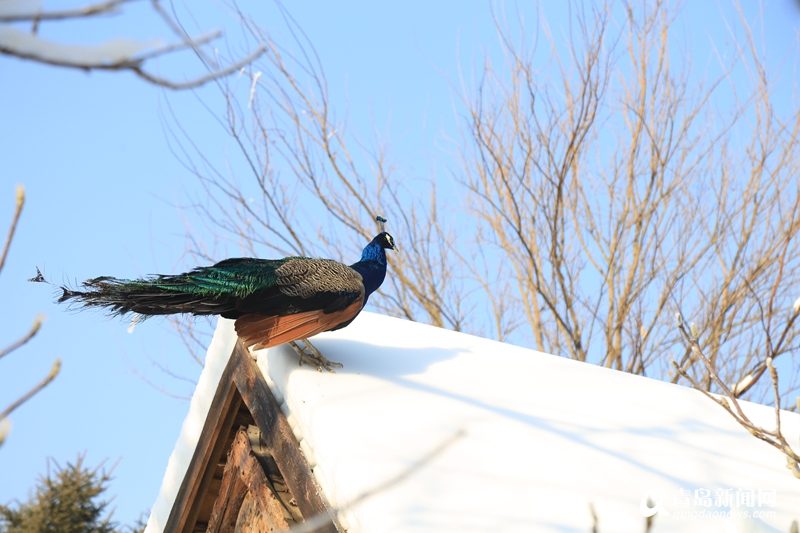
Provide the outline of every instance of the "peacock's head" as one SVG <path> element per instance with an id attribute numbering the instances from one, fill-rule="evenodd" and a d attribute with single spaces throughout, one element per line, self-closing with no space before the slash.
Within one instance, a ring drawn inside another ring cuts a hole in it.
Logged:
<path id="1" fill-rule="evenodd" d="M 363 250 L 361 258 L 361 262 L 368 261 L 375 261 L 381 265 L 386 265 L 386 258 L 385 249 L 397 250 L 394 240 L 387 232 L 383 231 L 381 233 L 377 234 L 367 246 Z"/>
<path id="2" fill-rule="evenodd" d="M 374 238 L 372 242 L 375 242 L 385 249 L 396 250 L 396 246 L 393 238 L 388 232 L 383 231 Z"/>
<path id="3" fill-rule="evenodd" d="M 387 220 L 381 216 L 376 216 L 376 220 L 379 224 L 381 231 L 373 240 L 372 242 L 377 244 L 384 249 L 397 250 L 393 237 L 385 231 L 385 224 Z"/>

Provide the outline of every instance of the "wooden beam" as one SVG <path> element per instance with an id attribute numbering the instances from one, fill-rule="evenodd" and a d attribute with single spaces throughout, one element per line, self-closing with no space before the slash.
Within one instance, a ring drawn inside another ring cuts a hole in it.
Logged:
<path id="1" fill-rule="evenodd" d="M 293 433 L 255 362 L 239 340 L 237 342 L 231 358 L 234 368 L 233 376 L 236 386 L 261 433 L 265 444 L 276 463 L 302 515 L 306 520 L 317 516 L 327 517 L 327 522 L 316 528 L 315 533 L 335 533 L 339 531 L 323 501 L 318 487 L 296 441 Z"/>

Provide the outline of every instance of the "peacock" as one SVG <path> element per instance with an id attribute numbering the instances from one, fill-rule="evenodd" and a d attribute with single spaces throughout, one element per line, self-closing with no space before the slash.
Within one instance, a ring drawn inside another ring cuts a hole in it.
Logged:
<path id="1" fill-rule="evenodd" d="M 360 260 L 349 266 L 334 260 L 303 257 L 288 257 L 281 259 L 231 258 L 206 267 L 197 267 L 188 272 L 175 275 L 156 275 L 134 280 L 119 279 L 107 276 L 90 279 L 82 283 L 83 291 L 61 286 L 63 293 L 57 301 L 76 303 L 85 308 L 96 307 L 106 308 L 112 316 L 135 313 L 134 321 L 150 316 L 184 313 L 195 315 L 216 315 L 235 320 L 235 330 L 247 348 L 261 349 L 289 343 L 300 357 L 300 365 L 305 363 L 334 372 L 332 367 L 343 367 L 327 359 L 307 340 L 314 335 L 343 328 L 350 324 L 365 306 L 370 295 L 381 286 L 387 271 L 386 249 L 397 250 L 393 238 L 384 228 L 385 218 L 376 217 L 382 229 L 363 250 Z M 38 270 L 32 281 L 46 281 Z M 304 343 L 304 350 L 297 345 L 298 339 Z"/>

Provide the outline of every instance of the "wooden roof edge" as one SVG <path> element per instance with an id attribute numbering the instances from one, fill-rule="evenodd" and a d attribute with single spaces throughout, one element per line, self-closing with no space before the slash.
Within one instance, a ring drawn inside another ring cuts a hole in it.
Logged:
<path id="1" fill-rule="evenodd" d="M 233 375 L 235 367 L 230 358 L 221 376 L 198 441 L 172 506 L 164 531 L 171 533 L 190 531 L 196 519 L 203 490 L 208 484 L 213 473 L 212 461 L 221 454 L 226 439 L 219 437 L 229 433 L 241 402 L 241 398 L 234 384 Z"/>
<path id="2" fill-rule="evenodd" d="M 255 361 L 241 342 L 237 340 L 230 358 L 222 374 L 199 439 L 164 528 L 164 533 L 191 533 L 197 521 L 203 497 L 213 476 L 217 459 L 222 455 L 242 401 L 248 409 L 261 433 L 267 448 L 272 455 L 305 520 L 314 517 L 314 523 L 322 523 L 313 530 L 320 533 L 335 533 L 341 530 L 334 518 L 335 514 L 327 505 L 289 425 Z"/>

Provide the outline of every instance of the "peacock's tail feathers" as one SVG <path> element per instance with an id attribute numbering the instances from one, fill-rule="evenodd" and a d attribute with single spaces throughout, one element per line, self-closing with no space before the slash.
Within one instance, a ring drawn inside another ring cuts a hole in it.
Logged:
<path id="1" fill-rule="evenodd" d="M 66 302 L 75 303 L 85 307 L 104 307 L 113 315 L 122 315 L 131 312 L 147 315 L 157 315 L 177 313 L 211 314 L 219 311 L 219 302 L 214 298 L 205 297 L 196 291 L 184 291 L 172 289 L 155 283 L 147 283 L 147 280 L 125 280 L 113 278 L 97 278 L 88 280 L 82 284 L 83 290 L 76 290 L 61 286 L 62 294 L 58 301 L 59 303 Z"/>
<path id="2" fill-rule="evenodd" d="M 241 314 L 238 306 L 250 296 L 275 286 L 275 271 L 288 260 L 263 260 L 246 258 L 226 260 L 209 267 L 198 267 L 189 272 L 176 275 L 158 275 L 136 280 L 120 279 L 106 276 L 90 279 L 82 283 L 82 291 L 61 286 L 62 293 L 58 301 L 76 303 L 84 307 L 104 307 L 113 315 L 123 315 L 132 311 L 143 315 L 161 315 L 177 313 L 189 313 L 197 315 L 218 314 L 234 318 Z"/>

